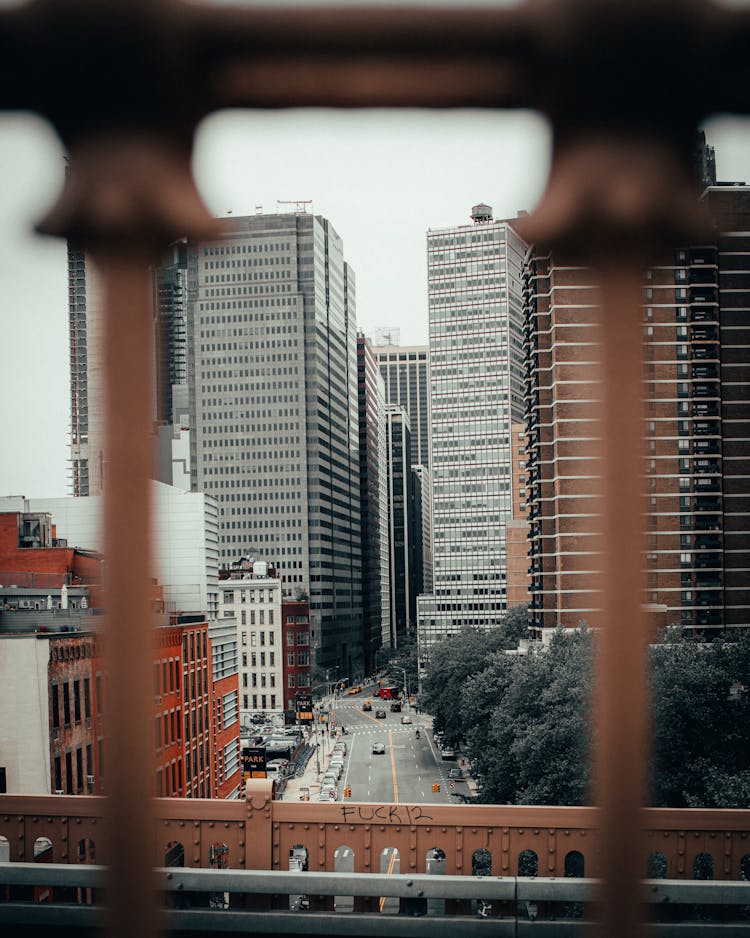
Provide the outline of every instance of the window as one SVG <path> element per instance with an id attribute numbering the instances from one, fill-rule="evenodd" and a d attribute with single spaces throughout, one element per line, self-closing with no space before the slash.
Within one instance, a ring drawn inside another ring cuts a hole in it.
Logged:
<path id="1" fill-rule="evenodd" d="M 309 633 L 305 631 L 297 632 L 297 645 L 309 645 Z"/>
<path id="2" fill-rule="evenodd" d="M 246 631 L 242 631 L 241 636 L 241 644 L 244 646 L 248 645 L 247 644 L 247 633 Z"/>
<path id="3" fill-rule="evenodd" d="M 288 676 L 288 687 L 293 689 L 296 685 L 296 678 L 294 673 L 289 673 Z"/>
<path id="4" fill-rule="evenodd" d="M 287 645 L 293 645 L 294 643 L 295 633 L 292 631 L 287 631 Z"/>

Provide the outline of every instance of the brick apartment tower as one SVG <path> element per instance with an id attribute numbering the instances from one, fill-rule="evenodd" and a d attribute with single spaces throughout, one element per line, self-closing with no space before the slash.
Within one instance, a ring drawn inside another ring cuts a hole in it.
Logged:
<path id="1" fill-rule="evenodd" d="M 646 556 L 647 581 L 644 602 L 661 608 L 661 622 L 702 631 L 745 626 L 750 622 L 750 561 L 746 539 L 750 508 L 748 497 L 748 367 L 750 280 L 750 188 L 743 185 L 713 185 L 703 195 L 717 226 L 715 238 L 704 244 L 678 248 L 646 274 L 643 299 L 644 345 Z M 532 577 L 532 619 L 534 627 L 597 625 L 600 602 L 596 591 L 599 560 L 597 496 L 599 492 L 597 403 L 598 369 L 597 295 L 591 270 L 563 265 L 555 256 L 534 254 L 526 268 L 527 428 L 528 437 L 527 488 L 530 528 L 529 554 Z"/>

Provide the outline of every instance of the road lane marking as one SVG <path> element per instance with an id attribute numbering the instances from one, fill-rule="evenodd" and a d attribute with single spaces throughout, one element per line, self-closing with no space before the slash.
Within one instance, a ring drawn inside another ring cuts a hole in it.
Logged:
<path id="1" fill-rule="evenodd" d="M 398 795 L 397 772 L 396 774 L 395 755 L 393 745 L 392 731 L 389 729 L 389 744 L 391 760 L 392 774 L 394 793 L 394 802 L 398 803 L 399 799 Z"/>
<path id="2" fill-rule="evenodd" d="M 390 856 L 389 865 L 385 875 L 392 875 L 395 864 L 396 856 L 397 856 L 396 849 L 392 847 L 392 852 Z M 386 901 L 386 897 L 380 897 L 380 912 L 382 912 Z"/>

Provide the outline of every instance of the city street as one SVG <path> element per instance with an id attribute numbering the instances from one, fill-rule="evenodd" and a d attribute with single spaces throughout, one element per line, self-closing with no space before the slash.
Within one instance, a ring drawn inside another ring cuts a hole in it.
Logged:
<path id="1" fill-rule="evenodd" d="M 339 799 L 343 800 L 344 789 L 351 788 L 351 795 L 344 800 L 355 802 L 426 804 L 433 803 L 451 803 L 451 793 L 467 794 L 466 782 L 448 779 L 449 770 L 456 768 L 456 761 L 443 761 L 432 739 L 430 717 L 415 713 L 407 703 L 401 712 L 390 713 L 390 701 L 381 701 L 365 691 L 357 695 L 338 697 L 330 707 L 330 721 L 319 734 L 321 771 L 327 766 L 332 745 L 330 731 L 336 729 L 339 733 L 333 738 L 347 742 L 347 753 L 344 769 L 338 784 Z M 317 764 L 315 756 L 310 760 L 303 784 L 310 787 L 311 798 L 317 791 Z M 372 703 L 372 712 L 362 712 L 362 704 L 369 699 Z M 378 708 L 386 710 L 386 719 L 377 719 L 374 714 Z M 373 753 L 373 745 L 383 743 L 383 754 Z M 410 716 L 412 724 L 401 724 L 402 716 Z M 433 791 L 433 785 L 439 785 L 439 791 Z M 342 726 L 346 728 L 346 735 L 341 734 Z M 415 738 L 417 729 L 420 733 L 420 739 Z"/>

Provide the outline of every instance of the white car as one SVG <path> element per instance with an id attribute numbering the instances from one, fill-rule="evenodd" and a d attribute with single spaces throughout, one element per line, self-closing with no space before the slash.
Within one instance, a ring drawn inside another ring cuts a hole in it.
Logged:
<path id="1" fill-rule="evenodd" d="M 382 742 L 374 742 L 372 745 L 372 754 L 385 754 L 385 744 Z"/>

